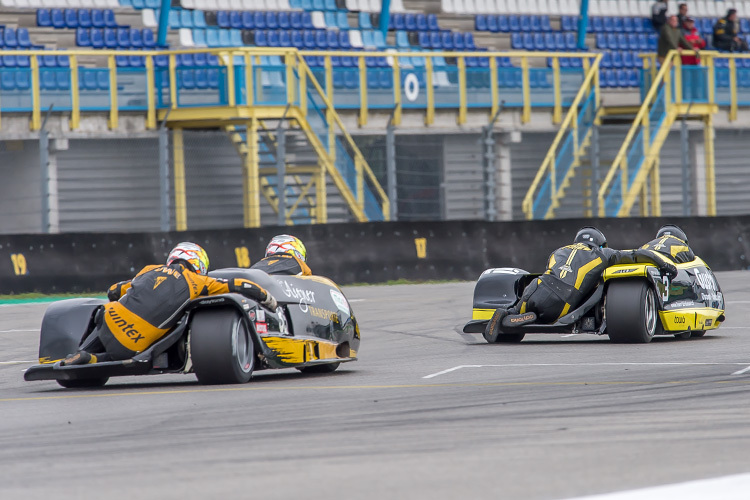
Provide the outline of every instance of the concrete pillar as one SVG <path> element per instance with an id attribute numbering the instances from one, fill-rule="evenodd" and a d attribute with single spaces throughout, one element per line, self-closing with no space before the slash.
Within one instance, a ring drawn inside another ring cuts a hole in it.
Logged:
<path id="1" fill-rule="evenodd" d="M 495 189 L 496 199 L 497 220 L 513 220 L 512 192 L 511 153 L 510 144 L 521 142 L 521 133 L 518 131 L 496 134 L 495 154 L 496 170 L 495 181 L 496 185 Z"/>
<path id="2" fill-rule="evenodd" d="M 706 216 L 708 213 L 708 203 L 706 190 L 700 187 L 706 187 L 706 154 L 704 139 L 704 135 L 702 130 L 691 130 L 689 133 L 689 149 L 691 169 L 691 175 L 690 184 L 692 187 L 692 195 L 691 214 L 694 216 Z"/>

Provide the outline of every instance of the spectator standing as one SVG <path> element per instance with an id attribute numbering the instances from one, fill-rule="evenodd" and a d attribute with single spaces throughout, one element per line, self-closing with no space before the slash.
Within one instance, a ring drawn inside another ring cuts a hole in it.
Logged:
<path id="1" fill-rule="evenodd" d="M 681 58 L 683 66 L 682 71 L 682 86 L 683 90 L 682 97 L 685 102 L 689 102 L 707 98 L 705 80 L 704 74 L 701 69 L 688 67 L 700 64 L 700 54 L 693 55 L 682 55 Z M 684 20 L 683 31 L 685 38 L 692 46 L 696 52 L 705 48 L 706 44 L 695 27 L 695 21 L 692 17 L 686 16 Z"/>
<path id="2" fill-rule="evenodd" d="M 668 7 L 667 0 L 658 0 L 652 7 L 652 13 L 651 20 L 655 30 L 660 33 L 663 26 L 667 23 Z"/>
<path id="3" fill-rule="evenodd" d="M 706 48 L 706 41 L 702 39 L 695 25 L 695 21 L 692 17 L 686 16 L 682 28 L 685 39 L 691 44 L 693 50 L 698 51 Z M 700 57 L 697 53 L 696 55 L 685 55 L 681 56 L 683 65 L 696 65 L 700 63 Z"/>
<path id="4" fill-rule="evenodd" d="M 747 41 L 738 36 L 739 30 L 739 24 L 737 18 L 737 13 L 736 9 L 729 9 L 725 17 L 718 20 L 713 29 L 713 44 L 716 49 L 724 51 L 735 52 L 748 52 L 748 46 Z"/>
<path id="5" fill-rule="evenodd" d="M 686 40 L 678 24 L 678 20 L 676 14 L 668 17 L 667 23 L 661 29 L 659 37 L 657 54 L 659 62 L 662 63 L 669 51 L 674 50 L 682 51 L 682 49 L 692 50 L 693 46 Z"/>
<path id="6" fill-rule="evenodd" d="M 686 3 L 680 3 L 678 7 L 678 22 L 680 29 L 682 29 L 684 34 L 687 36 L 688 32 L 685 26 L 686 19 L 688 18 L 688 7 Z"/>

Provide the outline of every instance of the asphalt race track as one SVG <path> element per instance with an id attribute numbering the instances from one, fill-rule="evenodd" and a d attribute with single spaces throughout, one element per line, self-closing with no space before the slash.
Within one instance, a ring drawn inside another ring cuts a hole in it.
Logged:
<path id="1" fill-rule="evenodd" d="M 46 304 L 0 306 L 0 499 L 67 498 L 234 498 L 461 499 L 563 499 L 750 472 L 750 272 L 718 273 L 727 301 L 727 321 L 717 332 L 697 339 L 658 338 L 647 345 L 612 345 L 605 336 L 529 336 L 519 345 L 487 345 L 480 336 L 471 344 L 456 333 L 470 315 L 472 283 L 346 288 L 362 327 L 360 361 L 343 366 L 333 375 L 304 376 L 296 371 L 260 372 L 245 386 L 200 386 L 192 375 L 113 379 L 101 390 L 64 390 L 53 382 L 23 382 L 22 372 L 37 356 L 37 333 Z"/>

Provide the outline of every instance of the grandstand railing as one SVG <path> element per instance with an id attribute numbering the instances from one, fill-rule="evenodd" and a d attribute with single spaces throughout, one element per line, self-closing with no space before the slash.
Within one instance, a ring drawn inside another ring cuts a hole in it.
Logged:
<path id="1" fill-rule="evenodd" d="M 456 109 L 458 125 L 465 123 L 469 108 L 487 108 L 492 116 L 503 100 L 506 108 L 522 108 L 522 122 L 530 120 L 532 108 L 553 108 L 553 121 L 560 122 L 563 110 L 576 96 L 590 62 L 598 54 L 575 52 L 374 52 L 352 51 L 319 52 L 282 48 L 251 48 L 201 49 L 166 51 L 71 50 L 67 51 L 27 50 L 0 51 L 0 56 L 12 57 L 25 63 L 13 68 L 4 68 L 0 84 L 0 113 L 19 112 L 32 114 L 32 130 L 41 127 L 41 113 L 52 104 L 57 112 L 71 112 L 71 129 L 79 127 L 81 111 L 110 112 L 110 128 L 116 128 L 120 111 L 141 111 L 147 113 L 147 127 L 156 128 L 156 109 L 209 106 L 232 106 L 261 101 L 285 106 L 284 80 L 298 60 L 310 61 L 307 66 L 337 110 L 359 110 L 359 125 L 366 125 L 370 109 L 397 109 L 395 124 L 400 122 L 400 109 L 424 109 L 426 126 L 434 123 L 436 109 Z M 182 63 L 189 54 L 208 54 L 220 61 L 201 66 Z M 67 67 L 45 67 L 43 60 L 50 57 L 64 58 Z M 79 60 L 104 59 L 98 67 L 83 67 Z M 117 67 L 123 57 L 134 62 L 130 67 Z M 295 54 L 291 61 L 285 56 Z"/>
<path id="2" fill-rule="evenodd" d="M 717 98 L 716 88 L 717 84 L 716 58 L 732 58 L 731 55 L 714 52 L 700 52 L 701 65 L 682 66 L 680 56 L 695 54 L 688 51 L 671 51 L 666 57 L 657 72 L 656 55 L 646 55 L 644 69 L 644 88 L 648 88 L 636 117 L 598 192 L 599 216 L 629 216 L 634 205 L 640 195 L 640 215 L 648 215 L 647 185 L 650 175 L 651 191 L 651 206 L 653 215 L 660 216 L 659 152 L 675 119 L 680 115 L 705 116 L 707 133 L 712 134 L 710 117 L 718 110 L 718 104 L 723 101 Z M 709 215 L 715 214 L 715 189 L 713 183 L 713 169 L 712 138 L 707 145 L 707 198 Z M 736 71 L 729 76 L 735 87 L 729 93 L 736 92 Z M 731 69 L 736 70 L 736 65 L 731 63 Z M 727 99 L 726 104 L 732 105 Z"/>
<path id="3" fill-rule="evenodd" d="M 602 57 L 600 53 L 591 63 L 583 82 L 565 117 L 557 134 L 522 203 L 522 208 L 527 219 L 550 218 L 554 216 L 554 211 L 563 196 L 592 132 L 601 104 L 599 81 L 599 66 Z"/>

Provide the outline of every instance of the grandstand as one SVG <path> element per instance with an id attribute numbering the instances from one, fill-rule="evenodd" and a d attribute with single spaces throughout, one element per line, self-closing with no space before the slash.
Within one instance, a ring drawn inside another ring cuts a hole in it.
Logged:
<path id="1" fill-rule="evenodd" d="M 160 0 L 0 0 L 0 140 L 35 141 L 47 112 L 58 176 L 66 177 L 67 139 L 82 151 L 97 141 L 135 139 L 156 143 L 159 123 L 171 129 L 169 220 L 152 218 L 143 228 L 186 228 L 189 211 L 190 227 L 360 220 L 383 220 L 394 214 L 383 186 L 387 184 L 385 159 L 376 146 L 390 123 L 399 133 L 441 135 L 441 153 L 425 176 L 452 181 L 426 182 L 440 206 L 433 218 L 486 218 L 483 190 L 487 176 L 478 158 L 477 136 L 492 119 L 498 147 L 489 151 L 497 165 L 497 205 L 500 218 L 593 215 L 596 202 L 593 192 L 607 173 L 587 164 L 594 151 L 603 166 L 616 159 L 604 144 L 618 150 L 658 74 L 652 55 L 658 39 L 648 19 L 651 1 L 590 0 L 588 29 L 581 49 L 578 34 L 579 3 L 572 0 L 489 0 L 392 0 L 386 30 L 381 30 L 381 0 L 187 0 L 171 1 L 164 47 L 159 45 Z M 671 147 L 669 128 L 682 115 L 705 120 L 721 107 L 729 108 L 729 122 L 718 117 L 709 126 L 729 129 L 746 119 L 742 105 L 750 87 L 750 58 L 706 57 L 700 71 L 712 71 L 715 84 L 672 93 L 670 99 L 694 103 L 681 113 L 656 95 L 646 106 L 660 102 L 667 119 L 657 147 Z M 687 2 L 705 36 L 729 3 L 710 1 Z M 180 175 L 199 179 L 216 157 L 239 165 L 232 181 L 209 175 L 215 182 L 180 185 Z M 209 208 L 213 196 L 197 192 L 210 188 L 216 197 L 244 199 L 227 217 L 221 204 Z M 107 227 L 104 217 L 73 224 L 63 217 L 53 230 Z M 679 195 L 651 198 L 652 210 L 680 210 Z M 744 37 L 750 33 L 750 2 L 736 2 Z M 187 149 L 215 148 L 200 166 Z M 424 197 L 426 186 L 399 193 L 399 202 L 410 196 Z M 282 128 L 289 137 L 282 155 L 276 137 Z M 558 178 L 533 176 L 541 164 L 540 176 L 554 164 Z M 19 229 L 34 230 L 32 219 L 13 222 Z M 645 194 L 630 206 L 644 211 Z M 414 144 L 403 156 L 425 154 Z M 696 210 L 708 210 L 706 203 L 696 195 Z M 56 209 L 64 212 L 65 196 L 60 195 Z M 285 216 L 278 220 L 279 207 L 288 204 Z M 526 189 L 537 199 L 523 202 Z M 97 175 L 93 163 L 85 178 Z M 164 145 L 152 148 L 157 157 Z M 191 137 L 190 129 L 205 131 Z M 124 221 L 129 209 L 120 207 Z"/>

